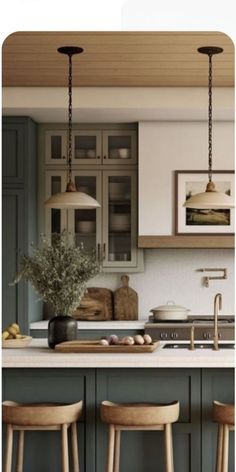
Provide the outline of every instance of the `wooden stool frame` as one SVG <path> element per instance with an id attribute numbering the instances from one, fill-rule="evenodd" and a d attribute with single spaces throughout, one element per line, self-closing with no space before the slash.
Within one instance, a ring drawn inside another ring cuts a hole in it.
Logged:
<path id="1" fill-rule="evenodd" d="M 173 448 L 172 435 L 172 423 L 178 420 L 179 412 L 179 402 L 174 402 L 168 405 L 138 404 L 123 405 L 115 404 L 106 401 L 101 403 L 101 416 L 103 421 L 109 424 L 108 437 L 108 442 L 107 463 L 106 472 L 119 472 L 120 462 L 120 449 L 121 431 L 164 431 L 165 457 L 165 472 L 174 472 Z M 159 419 L 161 424 L 154 424 Z M 121 424 L 117 423 L 119 416 Z M 138 420 L 140 417 L 140 424 L 138 424 Z"/>
<path id="2" fill-rule="evenodd" d="M 234 430 L 234 405 L 229 405 L 214 401 L 213 404 L 213 420 L 218 424 L 217 447 L 216 461 L 216 465 L 215 472 L 228 472 L 228 467 L 229 445 L 229 432 Z"/>
<path id="3" fill-rule="evenodd" d="M 24 452 L 24 431 L 61 431 L 61 468 L 62 472 L 69 472 L 68 434 L 68 429 L 71 428 L 71 444 L 72 454 L 73 472 L 79 472 L 79 459 L 77 433 L 77 420 L 81 414 L 82 410 L 82 402 L 71 405 L 61 405 L 60 417 L 57 421 L 55 407 L 52 415 L 50 415 L 50 407 L 45 405 L 32 405 L 32 413 L 34 408 L 37 408 L 36 413 L 39 419 L 40 411 L 45 413 L 42 417 L 42 424 L 33 424 L 32 416 L 29 419 L 30 425 L 26 425 L 27 417 L 24 417 L 24 411 L 25 405 L 15 404 L 12 402 L 5 402 L 5 404 L 3 403 L 3 419 L 6 424 L 6 434 L 5 457 L 3 472 L 11 472 L 12 468 L 13 442 L 13 434 L 15 430 L 19 432 L 17 447 L 16 472 L 23 472 Z M 17 408 L 20 416 L 20 423 L 22 422 L 25 424 L 14 424 L 11 422 L 14 416 L 9 409 L 10 406 Z M 68 418 L 71 421 L 67 423 L 62 420 L 67 413 L 67 406 L 74 406 L 74 411 L 69 411 Z M 48 412 L 49 420 L 54 418 L 55 422 L 63 421 L 61 424 L 43 424 L 48 421 L 45 415 L 47 412 L 48 407 Z M 4 407 L 7 406 L 9 411 L 4 411 Z M 29 414 L 30 412 L 30 405 L 26 405 L 29 407 Z"/>

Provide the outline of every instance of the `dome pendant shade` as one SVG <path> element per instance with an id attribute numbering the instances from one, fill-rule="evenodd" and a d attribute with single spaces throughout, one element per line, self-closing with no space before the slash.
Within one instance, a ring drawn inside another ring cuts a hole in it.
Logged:
<path id="1" fill-rule="evenodd" d="M 209 190 L 208 191 L 206 187 L 206 191 L 192 196 L 185 202 L 183 206 L 187 208 L 198 209 L 229 209 L 234 208 L 235 205 L 234 198 L 222 192 L 219 192 L 215 190 Z M 212 181 L 211 184 L 214 185 Z M 209 182 L 207 186 L 209 186 Z"/>
<path id="2" fill-rule="evenodd" d="M 62 209 L 95 209 L 101 206 L 95 199 L 88 195 L 82 192 L 72 191 L 66 191 L 64 192 L 58 193 L 51 196 L 45 203 L 45 208 Z"/>

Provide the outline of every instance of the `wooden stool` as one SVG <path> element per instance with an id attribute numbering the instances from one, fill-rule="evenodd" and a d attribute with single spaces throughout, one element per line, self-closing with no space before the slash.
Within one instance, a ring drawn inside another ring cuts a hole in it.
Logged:
<path id="1" fill-rule="evenodd" d="M 76 423 L 82 413 L 83 401 L 72 404 L 58 404 L 54 403 L 42 404 L 21 404 L 11 401 L 4 401 L 2 414 L 3 422 L 7 424 L 5 461 L 4 472 L 11 472 L 13 447 L 13 431 L 19 431 L 17 458 L 17 472 L 23 472 L 24 431 L 35 430 L 57 430 L 61 431 L 61 439 L 62 449 L 61 453 L 62 461 L 62 472 L 69 472 L 68 440 L 67 429 L 71 426 L 72 449 L 73 467 L 73 472 L 79 472 L 79 461 L 77 441 L 77 428 Z"/>
<path id="2" fill-rule="evenodd" d="M 213 421 L 218 423 L 218 432 L 217 447 L 216 468 L 216 472 L 228 472 L 228 463 L 229 441 L 229 431 L 234 430 L 234 420 L 235 412 L 234 405 L 226 404 L 221 403 L 217 401 L 213 401 Z"/>
<path id="3" fill-rule="evenodd" d="M 165 445 L 165 468 L 166 472 L 174 472 L 174 470 L 172 436 L 172 423 L 177 421 L 179 416 L 179 402 L 175 402 L 168 404 L 115 404 L 105 400 L 101 405 L 101 417 L 102 421 L 109 424 L 109 439 L 107 465 L 106 472 L 119 472 L 120 446 L 120 435 L 121 431 L 134 430 L 159 430 L 164 431 Z"/>

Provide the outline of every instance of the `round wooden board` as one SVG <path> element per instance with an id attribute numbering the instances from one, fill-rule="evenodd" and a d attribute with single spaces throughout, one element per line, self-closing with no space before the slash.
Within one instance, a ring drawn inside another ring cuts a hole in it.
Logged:
<path id="1" fill-rule="evenodd" d="M 25 336 L 21 339 L 16 339 L 2 340 L 2 348 L 9 348 L 13 349 L 17 348 L 23 348 L 29 345 L 32 339 L 32 337 L 30 336 Z"/>

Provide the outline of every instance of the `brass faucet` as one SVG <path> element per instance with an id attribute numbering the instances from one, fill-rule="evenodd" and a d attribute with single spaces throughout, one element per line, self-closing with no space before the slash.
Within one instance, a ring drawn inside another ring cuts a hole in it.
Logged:
<path id="1" fill-rule="evenodd" d="M 219 350 L 219 346 L 218 342 L 219 338 L 218 327 L 218 313 L 222 308 L 222 295 L 221 293 L 217 293 L 215 296 L 214 301 L 214 332 L 213 339 L 214 341 L 213 346 L 213 350 Z"/>

